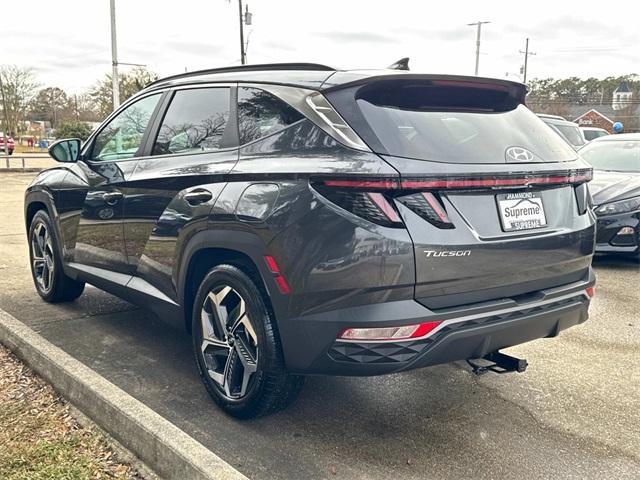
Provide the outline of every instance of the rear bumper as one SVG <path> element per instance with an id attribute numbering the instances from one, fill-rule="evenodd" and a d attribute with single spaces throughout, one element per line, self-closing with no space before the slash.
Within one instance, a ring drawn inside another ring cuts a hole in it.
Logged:
<path id="1" fill-rule="evenodd" d="M 433 312 L 413 300 L 402 301 L 352 308 L 303 317 L 285 323 L 280 329 L 287 366 L 293 373 L 367 376 L 390 373 L 471 358 L 479 358 L 493 351 L 540 338 L 555 336 L 561 331 L 585 321 L 588 317 L 589 298 L 584 290 L 596 282 L 591 270 L 587 278 L 564 286 L 537 292 L 526 300 L 506 299 Z M 443 319 L 441 325 L 424 338 L 399 342 L 369 342 L 336 340 L 340 330 L 349 327 L 377 327 L 424 322 Z"/>

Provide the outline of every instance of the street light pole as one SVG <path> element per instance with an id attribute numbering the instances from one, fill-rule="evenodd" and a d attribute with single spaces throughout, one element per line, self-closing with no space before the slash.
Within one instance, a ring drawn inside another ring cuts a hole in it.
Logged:
<path id="1" fill-rule="evenodd" d="M 489 21 L 478 21 L 478 22 L 466 24 L 469 26 L 477 26 L 476 50 L 475 69 L 475 76 L 478 76 L 479 70 L 480 42 L 481 44 L 481 28 L 483 24 L 492 23 Z"/>
<path id="2" fill-rule="evenodd" d="M 2 80 L 3 73 L 0 69 L 0 93 L 2 98 L 3 114 L 3 136 L 5 155 L 9 156 L 8 145 L 8 135 L 7 131 L 8 127 L 8 113 L 6 100 L 4 92 L 3 79 Z"/>
<path id="3" fill-rule="evenodd" d="M 118 70 L 117 51 L 116 28 L 115 5 L 115 0 L 110 0 L 110 9 L 111 31 L 112 68 L 112 88 L 113 108 L 114 110 L 120 105 L 119 92 L 119 83 Z"/>

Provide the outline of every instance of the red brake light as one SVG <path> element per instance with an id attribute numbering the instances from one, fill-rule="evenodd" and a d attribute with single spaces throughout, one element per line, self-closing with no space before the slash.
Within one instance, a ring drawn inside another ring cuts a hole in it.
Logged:
<path id="1" fill-rule="evenodd" d="M 590 181 L 592 177 L 592 169 L 581 169 L 539 173 L 533 172 L 522 172 L 492 176 L 461 176 L 421 177 L 400 179 L 395 177 L 333 178 L 311 181 L 316 191 L 333 203 L 350 212 L 373 223 L 388 227 L 401 227 L 403 222 L 394 204 L 394 200 L 402 203 L 438 228 L 455 228 L 450 220 L 438 193 L 431 191 L 452 189 L 528 187 L 538 185 L 556 185 L 581 184 Z"/>
<path id="2" fill-rule="evenodd" d="M 371 199 L 380 209 L 391 222 L 396 223 L 401 223 L 401 220 L 398 214 L 393 207 L 385 197 L 382 193 L 374 192 L 366 193 Z"/>
<path id="3" fill-rule="evenodd" d="M 403 225 L 400 217 L 387 193 L 394 191 L 398 188 L 398 180 L 391 178 L 384 178 L 380 179 L 326 180 L 313 184 L 315 191 L 333 203 L 355 215 L 376 224 L 387 227 L 399 227 Z"/>
<path id="4" fill-rule="evenodd" d="M 560 175 L 552 174 L 553 175 L 541 174 L 500 178 L 496 177 L 480 178 L 454 178 L 403 180 L 401 183 L 401 188 L 408 189 L 451 189 L 476 188 L 511 187 L 538 185 L 565 184 L 575 184 L 587 182 L 592 179 L 592 175 L 591 171 L 586 171 L 582 172 L 572 172 Z"/>
<path id="5" fill-rule="evenodd" d="M 422 192 L 422 195 L 433 210 L 437 215 L 442 223 L 451 223 L 446 213 L 432 193 L 428 192 Z"/>

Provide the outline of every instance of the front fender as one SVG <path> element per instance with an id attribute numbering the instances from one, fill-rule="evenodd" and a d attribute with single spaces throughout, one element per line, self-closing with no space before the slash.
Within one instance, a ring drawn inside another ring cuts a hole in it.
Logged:
<path id="1" fill-rule="evenodd" d="M 64 187 L 64 183 L 68 173 L 67 169 L 55 168 L 41 172 L 35 177 L 26 189 L 24 203 L 25 226 L 28 232 L 30 220 L 34 213 L 31 207 L 34 203 L 41 203 L 45 205 L 50 216 L 55 223 L 58 216 L 57 204 L 60 203 L 62 190 Z"/>

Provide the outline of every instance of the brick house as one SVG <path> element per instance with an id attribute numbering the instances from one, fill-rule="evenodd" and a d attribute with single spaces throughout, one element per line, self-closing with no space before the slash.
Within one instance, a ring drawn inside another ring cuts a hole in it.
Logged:
<path id="1" fill-rule="evenodd" d="M 595 109 L 591 109 L 574 119 L 573 121 L 581 126 L 588 127 L 594 127 L 601 128 L 606 130 L 610 133 L 613 133 L 613 127 L 614 121 L 599 111 Z"/>

